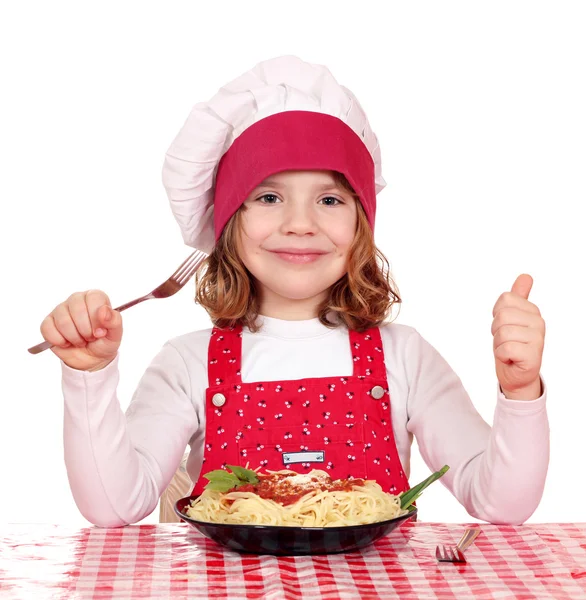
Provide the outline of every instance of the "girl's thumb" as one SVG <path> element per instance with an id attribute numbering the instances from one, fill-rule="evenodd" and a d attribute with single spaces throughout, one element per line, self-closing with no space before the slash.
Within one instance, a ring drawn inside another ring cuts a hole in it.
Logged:
<path id="1" fill-rule="evenodd" d="M 103 305 L 100 310 L 100 321 L 103 326 L 107 329 L 115 326 L 115 313 L 109 305 Z"/>
<path id="2" fill-rule="evenodd" d="M 112 341 L 120 341 L 122 334 L 122 318 L 119 312 L 114 310 L 109 305 L 105 305 L 99 310 L 101 311 L 100 318 L 102 328 L 107 331 L 107 335 L 103 337 Z"/>

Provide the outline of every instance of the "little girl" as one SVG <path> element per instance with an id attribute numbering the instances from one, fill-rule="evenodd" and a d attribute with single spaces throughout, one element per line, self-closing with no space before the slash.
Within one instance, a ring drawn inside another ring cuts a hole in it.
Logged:
<path id="1" fill-rule="evenodd" d="M 537 307 L 528 300 L 532 277 L 522 274 L 495 304 L 492 330 L 498 385 L 493 429 L 482 420 L 450 365 L 412 327 L 388 322 L 392 306 L 400 301 L 386 261 L 373 242 L 377 192 L 384 188 L 378 142 L 356 97 L 338 83 L 326 68 L 288 56 L 266 61 L 222 88 L 209 102 L 196 105 L 167 154 L 162 178 L 186 244 L 211 253 L 197 276 L 197 299 L 210 315 L 214 327 L 171 339 L 149 365 L 125 415 L 117 401 L 118 351 L 122 336 L 122 319 L 103 292 L 94 290 L 73 294 L 44 320 L 40 330 L 62 362 L 65 409 L 64 431 L 65 459 L 73 495 L 82 514 L 95 525 L 109 527 L 135 523 L 153 511 L 190 445 L 187 469 L 196 494 L 202 491 L 206 472 L 232 464 L 274 470 L 289 468 L 302 473 L 315 468 L 329 471 L 333 478 L 359 477 L 377 480 L 385 490 L 396 494 L 408 488 L 410 451 L 413 435 L 430 470 L 451 466 L 442 481 L 473 517 L 496 523 L 522 523 L 533 513 L 542 495 L 548 463 L 549 437 L 544 385 L 539 375 L 546 327 Z"/>

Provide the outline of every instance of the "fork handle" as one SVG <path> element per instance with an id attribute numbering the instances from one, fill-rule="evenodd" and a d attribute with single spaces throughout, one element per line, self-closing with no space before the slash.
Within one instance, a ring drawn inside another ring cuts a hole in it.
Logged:
<path id="1" fill-rule="evenodd" d="M 140 298 L 133 300 L 122 305 L 114 309 L 115 310 L 119 312 L 121 312 L 142 302 L 148 299 L 151 299 L 155 297 L 151 293 Z"/>
<path id="2" fill-rule="evenodd" d="M 460 551 L 465 552 L 478 536 L 481 531 L 479 528 L 471 528 L 466 530 L 464 534 L 456 546 Z"/>
<path id="3" fill-rule="evenodd" d="M 52 347 L 54 345 L 47 341 L 43 342 L 38 344 L 28 349 L 28 352 L 32 354 L 37 354 L 42 352 Z"/>
<path id="4" fill-rule="evenodd" d="M 47 341 L 45 341 L 28 349 L 28 352 L 34 355 L 38 354 L 44 351 L 53 347 L 53 344 Z M 119 312 L 121 312 L 139 303 L 148 299 L 153 298 L 151 294 L 146 295 L 146 296 L 139 298 L 127 303 L 113 309 Z"/>

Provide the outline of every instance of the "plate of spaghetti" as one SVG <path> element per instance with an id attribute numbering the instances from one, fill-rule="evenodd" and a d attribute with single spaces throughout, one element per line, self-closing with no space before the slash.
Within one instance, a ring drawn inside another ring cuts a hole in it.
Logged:
<path id="1" fill-rule="evenodd" d="M 180 518 L 209 538 L 233 550 L 250 553 L 281 555 L 327 554 L 354 551 L 371 544 L 417 514 L 413 503 L 424 488 L 448 471 L 447 465 L 418 485 L 399 495 L 387 494 L 375 481 L 355 478 L 332 480 L 327 472 L 315 469 L 304 475 L 289 470 L 261 473 L 240 467 L 228 465 L 226 469 L 212 471 L 203 476 L 209 481 L 202 494 L 179 499 L 174 510 Z"/>

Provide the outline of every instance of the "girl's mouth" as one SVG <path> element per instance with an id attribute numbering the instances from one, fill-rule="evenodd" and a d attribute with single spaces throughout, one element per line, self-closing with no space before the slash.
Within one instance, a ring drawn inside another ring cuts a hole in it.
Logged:
<path id="1" fill-rule="evenodd" d="M 272 254 L 285 261 L 296 264 L 306 264 L 311 263 L 316 261 L 325 254 L 320 252 L 300 253 L 295 253 L 279 251 L 271 251 Z"/>

